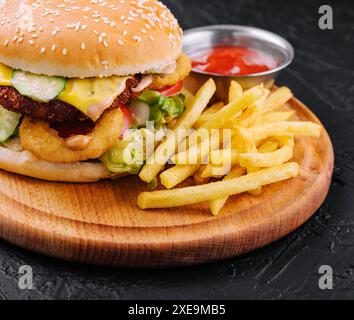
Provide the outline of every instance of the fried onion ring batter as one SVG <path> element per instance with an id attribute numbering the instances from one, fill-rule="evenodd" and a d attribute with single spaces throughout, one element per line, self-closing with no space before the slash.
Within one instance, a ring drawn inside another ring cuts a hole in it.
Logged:
<path id="1" fill-rule="evenodd" d="M 92 159 L 96 159 L 108 150 L 119 139 L 123 125 L 123 116 L 120 109 L 114 109 L 106 112 L 97 123 L 93 131 L 86 136 L 93 138 L 83 150 L 74 151 L 65 146 L 65 139 L 61 138 L 56 130 L 52 129 L 48 123 L 40 120 L 33 120 L 27 117 L 23 121 L 20 127 L 20 137 L 23 148 L 30 151 L 38 157 L 51 162 L 62 163 L 72 163 Z"/>
<path id="2" fill-rule="evenodd" d="M 150 88 L 150 89 L 155 90 L 159 90 L 164 88 L 168 86 L 172 86 L 179 82 L 180 81 L 185 79 L 189 74 L 192 68 L 190 59 L 188 58 L 186 54 L 182 53 L 178 59 L 177 60 L 177 67 L 174 73 L 167 75 L 159 75 L 154 77 L 154 79 L 153 83 Z"/>

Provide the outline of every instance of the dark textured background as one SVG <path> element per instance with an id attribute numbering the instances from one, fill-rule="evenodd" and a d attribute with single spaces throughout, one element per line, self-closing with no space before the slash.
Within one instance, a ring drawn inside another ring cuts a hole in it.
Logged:
<path id="1" fill-rule="evenodd" d="M 336 154 L 336 164 L 333 184 L 327 201 L 312 219 L 297 231 L 278 242 L 258 251 L 236 258 L 198 267 L 166 270 L 136 270 L 106 269 L 72 264 L 36 255 L 0 241 L 0 299 L 97 299 L 157 299 L 172 298 L 195 299 L 214 298 L 225 299 L 248 298 L 254 299 L 343 298 L 354 298 L 354 109 L 354 1 L 336 1 L 216 0 L 168 0 L 164 1 L 176 13 L 184 29 L 209 24 L 240 24 L 261 27 L 275 32 L 285 37 L 294 45 L 297 53 L 295 63 L 279 78 L 278 83 L 289 86 L 299 98 L 312 108 L 325 124 L 333 140 Z M 35 289 L 31 291 L 20 291 L 17 286 L 18 268 L 24 264 L 32 265 L 35 275 Z M 323 4 L 332 4 L 335 17 L 333 31 L 321 31 L 318 27 L 318 7 Z M 334 291 L 321 291 L 318 286 L 318 267 L 325 264 L 331 265 L 334 270 Z"/>

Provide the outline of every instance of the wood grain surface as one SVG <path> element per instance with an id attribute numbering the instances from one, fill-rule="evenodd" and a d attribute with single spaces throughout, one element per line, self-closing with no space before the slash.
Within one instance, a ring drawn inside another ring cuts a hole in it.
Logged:
<path id="1" fill-rule="evenodd" d="M 306 138 L 297 138 L 294 159 L 301 167 L 301 175 L 297 178 L 265 187 L 261 196 L 253 196 L 246 194 L 232 197 L 218 218 L 211 216 L 207 204 L 171 209 L 143 211 L 136 206 L 136 199 L 139 192 L 147 189 L 136 177 L 128 177 L 114 181 L 107 181 L 91 184 L 70 184 L 46 182 L 0 171 L 0 237 L 10 242 L 33 251 L 72 261 L 101 265 L 129 267 L 152 267 L 175 266 L 198 264 L 234 256 L 253 250 L 273 242 L 293 231 L 309 219 L 320 206 L 327 195 L 332 175 L 334 158 L 332 144 L 325 130 L 320 139 Z M 307 107 L 294 98 L 288 107 L 296 110 L 297 117 L 302 120 L 319 121 Z"/>

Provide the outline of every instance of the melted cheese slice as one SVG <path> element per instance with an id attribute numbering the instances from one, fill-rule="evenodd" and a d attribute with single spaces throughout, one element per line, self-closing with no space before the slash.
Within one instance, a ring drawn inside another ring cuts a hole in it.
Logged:
<path id="1" fill-rule="evenodd" d="M 3 86 L 12 86 L 11 80 L 13 75 L 13 69 L 10 68 L 0 63 L 0 85 Z"/>
<path id="2" fill-rule="evenodd" d="M 118 95 L 119 96 L 125 90 L 126 82 L 130 77 L 123 77 L 113 76 L 108 78 L 74 79 L 68 79 L 65 90 L 56 98 L 59 100 L 70 104 L 78 109 L 90 118 L 95 121 L 99 118 L 104 111 L 110 107 Z"/>
<path id="3" fill-rule="evenodd" d="M 126 82 L 130 77 L 125 77 L 114 76 L 106 78 L 74 79 L 68 79 L 65 89 L 56 99 L 68 103 L 82 112 L 94 121 L 95 121 L 101 116 L 104 111 L 110 107 L 116 98 L 125 90 Z M 0 63 L 0 86 L 12 86 L 13 69 L 10 68 Z"/>

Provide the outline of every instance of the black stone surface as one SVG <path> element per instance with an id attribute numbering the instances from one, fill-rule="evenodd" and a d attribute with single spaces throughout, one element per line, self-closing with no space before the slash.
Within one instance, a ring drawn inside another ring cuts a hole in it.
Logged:
<path id="1" fill-rule="evenodd" d="M 214 298 L 223 299 L 316 299 L 354 298 L 354 100 L 354 2 L 342 1 L 211 0 L 200 1 L 192 0 L 165 0 L 175 13 L 185 29 L 208 24 L 240 24 L 261 27 L 275 32 L 285 37 L 294 45 L 297 53 L 295 63 L 279 77 L 278 84 L 289 86 L 299 98 L 309 105 L 325 124 L 333 140 L 336 156 L 335 174 L 330 193 L 325 203 L 313 218 L 296 232 L 270 246 L 243 256 L 207 265 L 190 268 L 159 270 L 127 270 L 102 268 L 71 264 L 37 255 L 0 241 L 0 299 L 165 299 L 210 299 Z M 334 11 L 334 30 L 321 31 L 318 26 L 318 10 L 321 4 L 331 4 Z M 18 268 L 25 264 L 33 267 L 35 290 L 18 290 Z M 325 264 L 334 267 L 334 290 L 320 291 L 318 284 L 319 277 L 318 268 Z"/>

